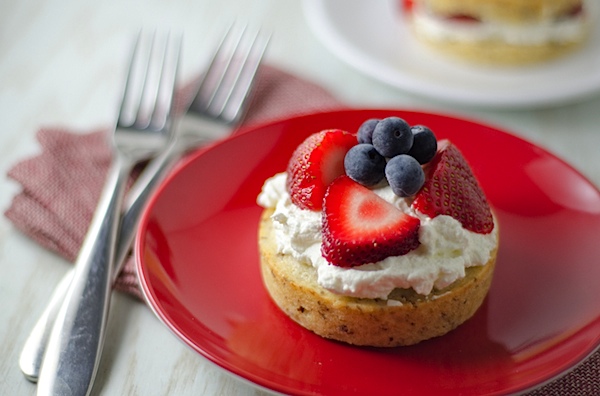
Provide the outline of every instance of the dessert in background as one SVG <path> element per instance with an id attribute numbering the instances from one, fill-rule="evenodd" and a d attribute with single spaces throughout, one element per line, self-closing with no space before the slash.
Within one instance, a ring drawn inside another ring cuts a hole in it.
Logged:
<path id="1" fill-rule="evenodd" d="M 414 344 L 449 332 L 470 318 L 482 303 L 491 285 L 498 245 L 498 230 L 492 211 L 474 174 L 458 148 L 447 140 L 438 141 L 434 133 L 426 126 L 409 124 L 399 117 L 366 120 L 355 134 L 335 129 L 314 133 L 296 148 L 285 171 L 267 179 L 257 200 L 264 209 L 259 226 L 259 247 L 263 280 L 271 297 L 284 313 L 299 324 L 321 336 L 355 345 L 388 347 Z"/>
<path id="2" fill-rule="evenodd" d="M 455 58 L 482 64 L 513 66 L 543 62 L 569 54 L 580 48 L 589 36 L 592 19 L 588 0 L 402 0 L 403 15 L 409 20 L 417 40 L 440 52 Z"/>

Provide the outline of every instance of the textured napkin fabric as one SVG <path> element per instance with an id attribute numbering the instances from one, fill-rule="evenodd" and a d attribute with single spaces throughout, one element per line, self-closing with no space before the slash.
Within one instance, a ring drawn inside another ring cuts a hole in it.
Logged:
<path id="1" fill-rule="evenodd" d="M 110 150 L 107 143 L 107 130 L 103 129 L 76 133 L 65 128 L 42 128 L 37 135 L 41 148 L 41 154 L 16 164 L 7 174 L 22 186 L 22 191 L 15 197 L 5 214 L 17 228 L 43 246 L 74 262 L 96 206 L 110 161 Z M 244 126 L 288 116 L 338 108 L 342 105 L 332 96 L 317 85 L 286 73 L 276 68 L 265 65 L 259 77 Z M 574 370 L 563 377 L 527 394 L 533 396 L 600 395 L 600 352 L 596 351 L 592 356 Z M 132 259 L 128 260 L 114 287 L 142 299 Z"/>
<path id="2" fill-rule="evenodd" d="M 19 162 L 9 170 L 8 177 L 22 185 L 22 190 L 13 200 L 5 215 L 21 231 L 43 246 L 59 254 L 71 262 L 75 261 L 91 220 L 104 184 L 105 177 L 111 160 L 111 151 L 108 144 L 108 129 L 98 129 L 84 132 L 52 127 L 40 129 L 36 135 L 42 150 L 39 155 Z M 308 81 L 296 77 L 272 66 L 264 65 L 258 77 L 243 126 L 247 126 L 285 117 L 341 107 L 340 103 L 322 88 Z M 134 269 L 133 260 L 129 258 L 114 287 L 142 299 Z M 178 97 L 186 97 L 187 92 L 185 87 Z"/>

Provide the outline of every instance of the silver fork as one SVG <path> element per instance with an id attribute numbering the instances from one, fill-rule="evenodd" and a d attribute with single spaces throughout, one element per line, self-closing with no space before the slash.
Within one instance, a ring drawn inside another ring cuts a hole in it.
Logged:
<path id="1" fill-rule="evenodd" d="M 200 144 L 229 134 L 242 118 L 247 108 L 249 95 L 269 40 L 268 36 L 258 33 L 251 35 L 244 30 L 240 35 L 230 28 L 212 58 L 203 78 L 194 89 L 196 93 L 194 100 L 190 101 L 189 110 L 182 123 L 177 126 L 174 139 L 164 153 L 151 161 L 147 168 L 131 189 L 125 199 L 123 216 L 116 251 L 114 278 L 116 278 L 126 260 L 136 232 L 140 216 L 150 195 L 176 160 L 184 153 Z M 52 324 L 69 285 L 70 277 L 66 275 L 55 290 L 46 308 L 27 339 L 21 353 L 19 363 L 21 370 L 30 381 L 36 382 Z"/>
<path id="2" fill-rule="evenodd" d="M 179 123 L 176 127 L 175 137 L 167 149 L 160 155 L 150 162 L 131 189 L 126 199 L 125 206 L 127 210 L 124 216 L 117 252 L 117 262 L 123 265 L 134 239 L 140 215 L 150 196 L 171 168 L 186 152 L 203 144 L 224 138 L 232 133 L 244 116 L 257 73 L 271 36 L 258 32 L 249 35 L 244 27 L 239 33 L 233 27 L 228 30 L 213 56 L 207 69 L 195 90 L 196 94 L 190 104 L 186 116 L 178 119 Z"/>
<path id="3" fill-rule="evenodd" d="M 227 32 L 214 54 L 205 73 L 194 91 L 195 95 L 189 106 L 185 117 L 178 118 L 174 138 L 167 149 L 149 163 L 131 189 L 125 201 L 126 211 L 123 218 L 117 249 L 117 263 L 119 272 L 127 257 L 134 239 L 141 214 L 150 196 L 171 168 L 186 152 L 203 144 L 224 138 L 231 134 L 243 118 L 247 109 L 250 96 L 256 77 L 270 38 L 259 31 L 252 34 L 245 28 L 239 32 L 232 26 Z"/>
<path id="4" fill-rule="evenodd" d="M 163 39 L 155 35 L 147 46 L 144 35 L 140 34 L 133 55 L 117 123 L 112 139 L 113 159 L 100 200 L 75 265 L 69 288 L 53 325 L 41 368 L 38 386 L 38 395 L 89 394 L 93 384 L 103 344 L 113 277 L 116 239 L 124 195 L 125 184 L 135 164 L 156 154 L 169 140 L 172 106 L 180 49 L 180 39 L 169 36 Z"/>

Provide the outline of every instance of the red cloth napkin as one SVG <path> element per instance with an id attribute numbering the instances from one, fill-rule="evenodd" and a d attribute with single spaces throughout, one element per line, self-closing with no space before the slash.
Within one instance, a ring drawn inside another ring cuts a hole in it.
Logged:
<path id="1" fill-rule="evenodd" d="M 5 214 L 17 228 L 43 246 L 74 262 L 96 206 L 110 161 L 110 152 L 106 138 L 107 129 L 92 130 L 86 133 L 75 133 L 65 128 L 42 128 L 37 135 L 41 148 L 41 153 L 33 158 L 23 160 L 9 170 L 8 176 L 22 185 L 22 192 L 15 196 Z M 340 103 L 321 87 L 267 65 L 262 69 L 244 126 L 282 117 L 342 107 Z M 597 351 L 581 365 L 563 377 L 527 394 L 533 396 L 600 395 L 600 352 Z M 129 259 L 114 287 L 142 299 L 132 259 Z"/>
<path id="2" fill-rule="evenodd" d="M 82 133 L 59 127 L 47 127 L 38 131 L 37 138 L 41 146 L 41 154 L 19 162 L 8 171 L 8 177 L 22 185 L 22 191 L 15 196 L 5 215 L 18 229 L 41 245 L 74 262 L 86 233 L 102 189 L 111 158 L 107 137 L 108 129 L 96 129 Z M 243 126 L 247 126 L 283 117 L 342 107 L 339 101 L 322 88 L 308 81 L 301 79 L 272 66 L 264 65 L 261 69 Z M 129 259 L 114 285 L 116 289 L 124 291 L 142 299 L 132 259 Z M 180 96 L 187 95 L 185 87 Z"/>

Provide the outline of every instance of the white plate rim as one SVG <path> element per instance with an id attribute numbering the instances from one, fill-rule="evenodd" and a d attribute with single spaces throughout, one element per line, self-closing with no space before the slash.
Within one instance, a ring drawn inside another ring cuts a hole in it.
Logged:
<path id="1" fill-rule="evenodd" d="M 304 0 L 304 12 L 309 25 L 316 36 L 333 54 L 360 72 L 376 80 L 416 95 L 467 106 L 503 108 L 511 109 L 554 106 L 585 99 L 600 91 L 600 24 L 595 24 L 589 40 L 581 50 L 571 55 L 546 64 L 517 68 L 488 68 L 461 64 L 442 57 L 419 46 L 409 33 L 404 37 L 407 44 L 400 48 L 411 53 L 418 49 L 416 55 L 425 56 L 427 61 L 436 61 L 436 67 L 425 71 L 430 75 L 421 75 L 402 68 L 385 58 L 372 47 L 362 47 L 351 39 L 345 31 L 351 18 L 341 21 L 340 14 L 355 18 L 366 11 L 372 15 L 381 15 L 380 29 L 391 26 L 405 33 L 409 30 L 402 20 L 398 6 L 399 0 Z M 475 86 L 453 85 L 454 82 L 466 75 L 480 77 Z M 521 89 L 517 91 L 508 91 L 501 89 L 504 82 L 509 80 Z M 390 47 L 396 44 L 393 31 L 389 36 L 381 39 Z M 593 16 L 598 15 L 598 4 L 591 2 Z M 352 25 L 358 32 L 367 33 L 360 25 Z"/>

